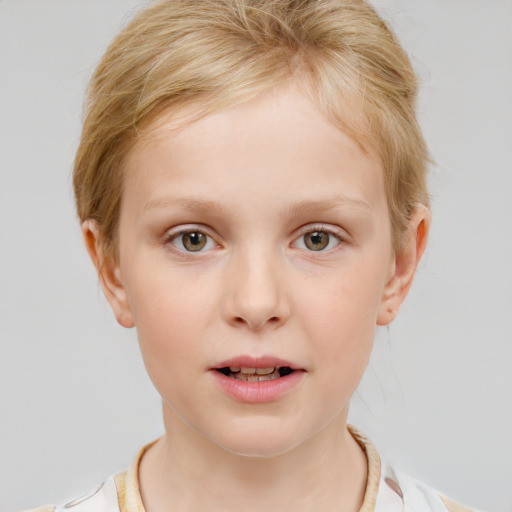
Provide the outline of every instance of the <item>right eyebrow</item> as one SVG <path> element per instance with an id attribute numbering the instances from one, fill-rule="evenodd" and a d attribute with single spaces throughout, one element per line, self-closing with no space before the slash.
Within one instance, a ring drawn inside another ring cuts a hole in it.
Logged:
<path id="1" fill-rule="evenodd" d="M 143 212 L 154 209 L 172 207 L 176 207 L 193 212 L 206 212 L 217 215 L 228 215 L 226 208 L 220 203 L 216 201 L 207 199 L 188 197 L 180 196 L 170 197 L 166 196 L 166 197 L 155 198 L 144 205 Z"/>

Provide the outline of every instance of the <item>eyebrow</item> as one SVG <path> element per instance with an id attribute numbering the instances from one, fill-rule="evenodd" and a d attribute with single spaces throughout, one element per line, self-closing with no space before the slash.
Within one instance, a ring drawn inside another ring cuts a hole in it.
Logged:
<path id="1" fill-rule="evenodd" d="M 327 211 L 346 206 L 355 207 L 364 211 L 371 211 L 371 207 L 368 203 L 361 199 L 337 195 L 325 199 L 307 200 L 303 200 L 292 205 L 289 209 L 285 207 L 282 213 L 285 215 L 297 216 L 322 211 Z M 167 197 L 157 198 L 150 201 L 144 206 L 143 211 L 159 208 L 172 207 L 176 207 L 195 212 L 206 212 L 221 216 L 229 216 L 230 212 L 220 203 L 216 201 L 202 198 L 184 197 L 177 196 L 175 197 Z"/>
<path id="2" fill-rule="evenodd" d="M 337 195 L 335 196 L 318 200 L 304 200 L 292 205 L 289 211 L 294 216 L 298 216 L 310 213 L 333 210 L 344 206 L 355 207 L 358 209 L 365 211 L 370 212 L 372 209 L 368 203 L 361 199 Z"/>
<path id="3" fill-rule="evenodd" d="M 206 211 L 220 215 L 227 215 L 228 213 L 227 209 L 220 203 L 213 200 L 176 196 L 174 197 L 167 197 L 157 198 L 146 203 L 143 209 L 144 212 L 152 209 L 170 207 L 178 207 L 187 210 L 197 212 L 202 212 Z"/>

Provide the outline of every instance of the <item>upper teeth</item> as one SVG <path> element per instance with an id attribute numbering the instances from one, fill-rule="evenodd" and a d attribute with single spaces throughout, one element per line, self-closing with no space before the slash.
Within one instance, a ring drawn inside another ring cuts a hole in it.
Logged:
<path id="1" fill-rule="evenodd" d="M 278 367 L 259 368 L 251 367 L 236 367 L 232 366 L 234 367 L 229 367 L 230 371 L 230 376 L 235 379 L 250 382 L 263 381 L 276 379 L 280 377 L 280 373 Z"/>
<path id="2" fill-rule="evenodd" d="M 233 367 L 229 367 L 232 373 L 236 373 L 240 372 L 244 374 L 248 374 L 267 375 L 272 374 L 276 369 L 276 367 L 259 368 L 249 367 L 239 367 L 231 366 Z"/>

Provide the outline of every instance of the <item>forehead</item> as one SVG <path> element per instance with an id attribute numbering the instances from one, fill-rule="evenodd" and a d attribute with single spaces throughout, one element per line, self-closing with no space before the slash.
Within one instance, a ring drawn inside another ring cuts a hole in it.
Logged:
<path id="1" fill-rule="evenodd" d="M 148 201 L 154 201 L 169 194 L 180 195 L 194 191 L 222 197 L 224 192 L 234 202 L 242 190 L 250 190 L 252 195 L 283 201 L 289 196 L 299 201 L 311 200 L 316 195 L 332 191 L 334 195 L 349 197 L 371 204 L 382 202 L 384 197 L 382 168 L 378 159 L 371 151 L 366 151 L 354 140 L 326 119 L 312 100 L 293 84 L 286 84 L 269 90 L 247 101 L 192 121 L 197 109 L 192 107 L 163 115 L 148 127 L 127 156 L 125 163 L 126 192 L 136 191 L 139 196 L 144 192 Z"/>

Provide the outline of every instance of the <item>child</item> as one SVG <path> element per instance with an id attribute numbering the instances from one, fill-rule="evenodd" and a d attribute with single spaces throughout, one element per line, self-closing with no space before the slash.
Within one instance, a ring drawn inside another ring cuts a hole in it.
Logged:
<path id="1" fill-rule="evenodd" d="M 85 243 L 117 321 L 125 327 L 136 327 L 146 368 L 162 399 L 166 434 L 142 449 L 128 470 L 107 480 L 97 491 L 65 506 L 74 512 L 236 510 L 252 511 L 289 506 L 298 511 L 336 510 L 385 512 L 466 510 L 384 463 L 364 435 L 347 424 L 348 404 L 368 362 L 376 326 L 392 323 L 409 289 L 427 241 L 430 219 L 424 173 L 429 155 L 415 116 L 416 79 L 408 59 L 393 34 L 368 4 L 357 0 L 180 0 L 150 4 L 113 42 L 92 78 L 85 123 L 74 169 L 75 195 Z"/>

